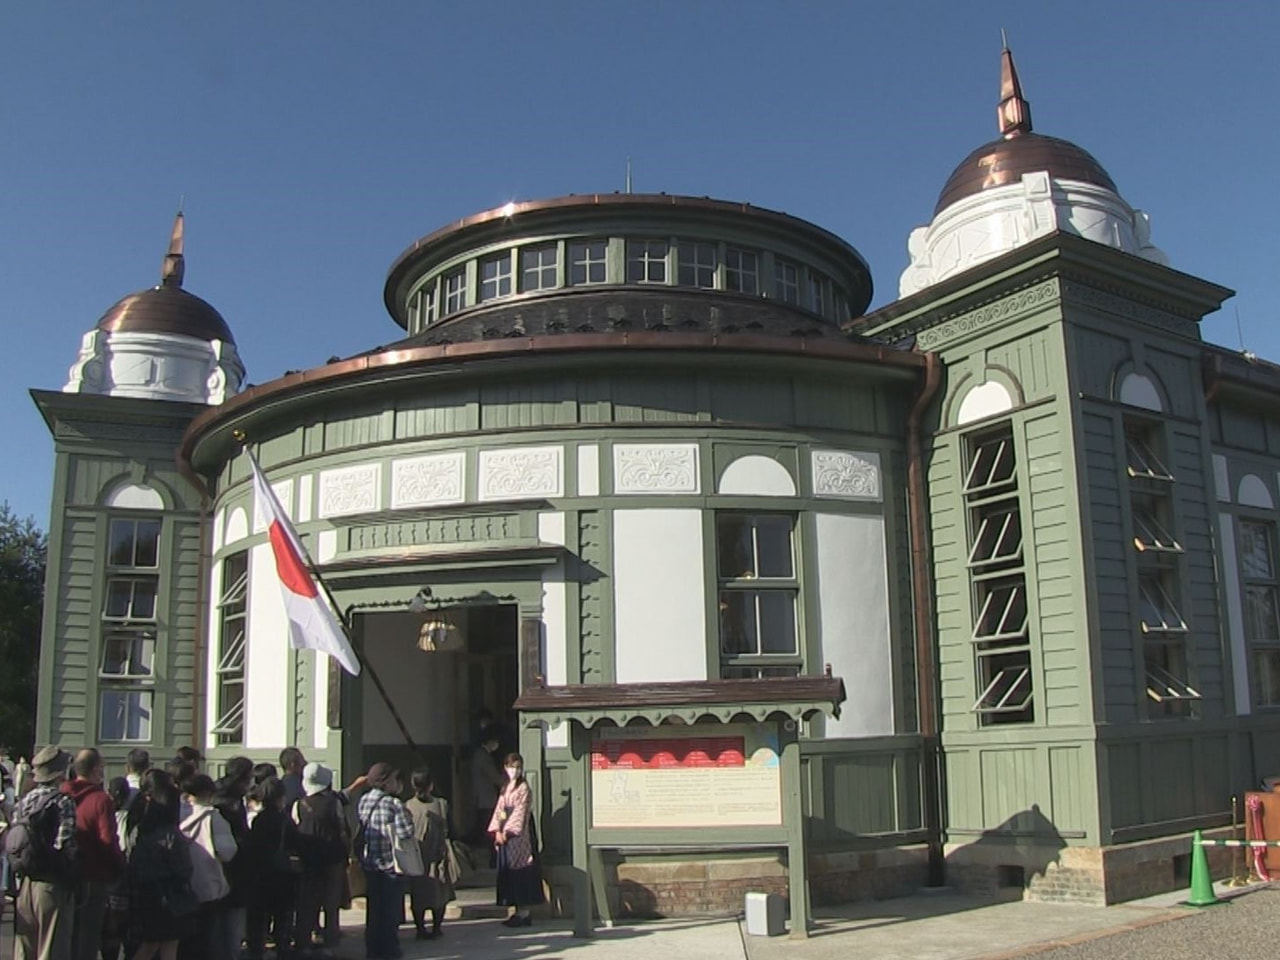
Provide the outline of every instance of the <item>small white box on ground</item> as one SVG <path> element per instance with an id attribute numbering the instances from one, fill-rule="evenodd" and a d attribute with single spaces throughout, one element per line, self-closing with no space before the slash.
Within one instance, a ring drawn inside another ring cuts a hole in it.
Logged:
<path id="1" fill-rule="evenodd" d="M 783 898 L 777 894 L 769 894 L 752 892 L 745 895 L 745 926 L 747 934 L 757 936 L 776 936 L 785 933 L 785 910 Z"/>

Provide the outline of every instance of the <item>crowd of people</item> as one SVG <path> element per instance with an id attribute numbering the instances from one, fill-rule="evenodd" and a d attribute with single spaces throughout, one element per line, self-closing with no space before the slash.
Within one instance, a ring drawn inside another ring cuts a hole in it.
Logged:
<path id="1" fill-rule="evenodd" d="M 25 769 L 1 765 L 0 828 L 4 833 L 3 880 L 16 914 L 15 960 L 262 960 L 269 950 L 280 960 L 327 957 L 341 939 L 340 913 L 356 895 L 366 897 L 365 950 L 367 960 L 398 960 L 406 894 L 417 938 L 437 938 L 467 856 L 452 839 L 450 809 L 427 769 L 416 770 L 407 781 L 391 765 L 378 762 L 344 789 L 334 789 L 332 771 L 290 747 L 281 752 L 278 766 L 238 756 L 227 761 L 218 780 L 205 773 L 199 750 L 187 747 L 162 766 L 154 766 L 146 749 L 129 752 L 126 775 L 107 781 L 100 752 L 88 747 L 73 756 L 53 745 L 37 752 Z M 484 821 L 497 866 L 497 896 L 508 908 L 507 926 L 529 925 L 531 908 L 543 898 L 527 784 L 520 755 L 511 753 L 504 762 L 505 778 Z"/>

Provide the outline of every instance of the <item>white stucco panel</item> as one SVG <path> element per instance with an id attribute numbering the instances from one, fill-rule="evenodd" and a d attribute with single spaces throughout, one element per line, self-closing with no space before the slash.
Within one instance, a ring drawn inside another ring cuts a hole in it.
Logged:
<path id="1" fill-rule="evenodd" d="M 227 518 L 225 536 L 225 545 L 230 546 L 249 536 L 247 512 L 244 507 L 235 507 L 230 510 Z"/>
<path id="2" fill-rule="evenodd" d="M 393 461 L 391 503 L 392 509 L 453 504 L 461 503 L 464 499 L 464 452 L 458 451 Z"/>
<path id="3" fill-rule="evenodd" d="M 331 658 L 324 654 L 313 651 L 304 651 L 303 656 L 309 658 L 313 665 L 314 688 L 313 695 L 314 708 L 313 723 L 313 746 L 321 751 L 328 748 L 328 701 L 329 687 L 328 678 Z"/>
<path id="4" fill-rule="evenodd" d="M 882 489 L 879 453 L 873 452 L 851 452 L 828 450 L 815 450 L 811 452 L 812 480 L 815 496 L 850 500 L 881 501 Z"/>
<path id="5" fill-rule="evenodd" d="M 786 467 L 773 458 L 752 453 L 738 458 L 727 466 L 720 478 L 718 492 L 723 495 L 796 496 L 795 482 Z"/>
<path id="6" fill-rule="evenodd" d="M 159 492 L 153 488 L 144 484 L 125 483 L 118 486 L 107 496 L 106 505 L 117 509 L 164 510 L 164 502 Z"/>
<path id="7" fill-rule="evenodd" d="M 1231 652 L 1233 683 L 1237 714 L 1246 715 L 1252 713 L 1249 677 L 1249 669 L 1238 563 L 1234 521 L 1232 516 L 1224 514 L 1219 517 L 1223 587 L 1226 596 L 1228 643 Z"/>
<path id="8" fill-rule="evenodd" d="M 599 446 L 595 444 L 583 444 L 577 448 L 577 471 L 578 497 L 591 497 L 598 496 L 600 492 L 599 461 Z"/>
<path id="9" fill-rule="evenodd" d="M 568 683 L 568 602 L 563 562 L 559 562 L 545 572 L 543 578 L 543 604 L 542 619 L 543 633 L 544 679 L 548 685 L 560 686 Z M 569 747 L 568 727 L 565 723 L 547 731 L 546 742 L 549 747 Z"/>
<path id="10" fill-rule="evenodd" d="M 271 544 L 263 543 L 252 548 L 249 557 L 248 617 L 245 672 L 247 680 L 244 737 L 245 749 L 279 749 L 291 743 L 292 717 L 295 699 L 288 687 L 289 634 L 289 628 Z"/>
<path id="11" fill-rule="evenodd" d="M 314 483 L 314 477 L 310 474 L 306 474 L 298 478 L 298 494 L 295 517 L 298 523 L 308 523 L 312 518 Z"/>
<path id="12" fill-rule="evenodd" d="M 887 569 L 884 524 L 882 517 L 817 514 L 816 519 L 822 662 L 831 664 L 834 675 L 843 678 L 847 696 L 840 719 L 826 722 L 827 737 L 862 737 L 894 734 L 894 683 L 891 647 Z"/>
<path id="13" fill-rule="evenodd" d="M 1163 411 L 1163 406 L 1159 392 L 1151 379 L 1141 373 L 1131 372 L 1121 382 L 1118 393 L 1120 402 L 1127 405 L 1134 406 L 1158 412 Z"/>
<path id="14" fill-rule="evenodd" d="M 703 530 L 701 511 L 689 509 L 616 510 L 613 519 L 614 550 L 615 644 L 616 679 L 618 683 L 707 680 L 707 636 Z"/>
<path id="15" fill-rule="evenodd" d="M 1011 410 L 1015 404 L 1008 390 L 1000 383 L 993 381 L 986 381 L 970 389 L 965 395 L 960 405 L 956 419 L 957 425 L 963 425 Z"/>
<path id="16" fill-rule="evenodd" d="M 613 448 L 614 486 L 615 492 L 621 494 L 697 494 L 700 490 L 699 449 L 697 444 L 656 443 L 615 444 Z"/>
<path id="17" fill-rule="evenodd" d="M 381 463 L 371 463 L 322 471 L 319 476 L 319 517 L 325 518 L 377 511 L 380 507 Z"/>
<path id="18" fill-rule="evenodd" d="M 478 459 L 479 478 L 478 494 L 480 501 L 497 501 L 562 497 L 564 488 L 563 447 L 559 446 L 481 449 Z"/>
<path id="19" fill-rule="evenodd" d="M 1238 488 L 1237 495 L 1238 503 L 1242 505 L 1267 510 L 1274 509 L 1273 498 L 1264 481 L 1256 475 L 1248 474 L 1241 478 Z"/>

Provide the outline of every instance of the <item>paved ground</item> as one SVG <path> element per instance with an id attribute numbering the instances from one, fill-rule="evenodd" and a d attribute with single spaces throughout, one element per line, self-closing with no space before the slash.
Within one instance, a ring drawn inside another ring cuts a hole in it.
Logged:
<path id="1" fill-rule="evenodd" d="M 861 903 L 819 913 L 812 935 L 807 939 L 746 937 L 736 920 L 677 920 L 621 925 L 585 941 L 573 938 L 570 922 L 543 920 L 528 928 L 509 930 L 492 917 L 447 922 L 442 940 L 417 942 L 407 927 L 401 933 L 406 960 L 555 960 L 654 960 L 847 960 L 848 956 L 876 960 L 1100 960 L 1182 960 L 1246 960 L 1274 956 L 1280 928 L 1280 886 L 1262 885 L 1229 892 L 1219 886 L 1219 895 L 1236 894 L 1221 905 L 1197 910 L 1180 906 L 1181 893 L 1108 908 L 1010 902 L 992 904 L 944 891 L 895 900 Z M 363 960 L 361 913 L 344 914 L 343 960 Z M 12 956 L 12 916 L 6 915 L 0 939 L 0 960 Z"/>

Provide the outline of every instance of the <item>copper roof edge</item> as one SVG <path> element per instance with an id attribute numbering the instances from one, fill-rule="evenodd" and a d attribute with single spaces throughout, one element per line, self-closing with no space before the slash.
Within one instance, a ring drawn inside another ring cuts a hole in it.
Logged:
<path id="1" fill-rule="evenodd" d="M 196 438 L 222 419 L 229 418 L 262 401 L 314 385 L 330 383 L 380 369 L 490 357 L 513 356 L 524 354 L 628 349 L 651 350 L 719 350 L 775 354 L 887 364 L 910 369 L 922 369 L 925 363 L 921 355 L 884 345 L 745 334 L 718 334 L 644 331 L 563 334 L 389 349 L 357 356 L 292 373 L 249 388 L 194 418 L 185 435 L 177 457 L 188 463 Z"/>

